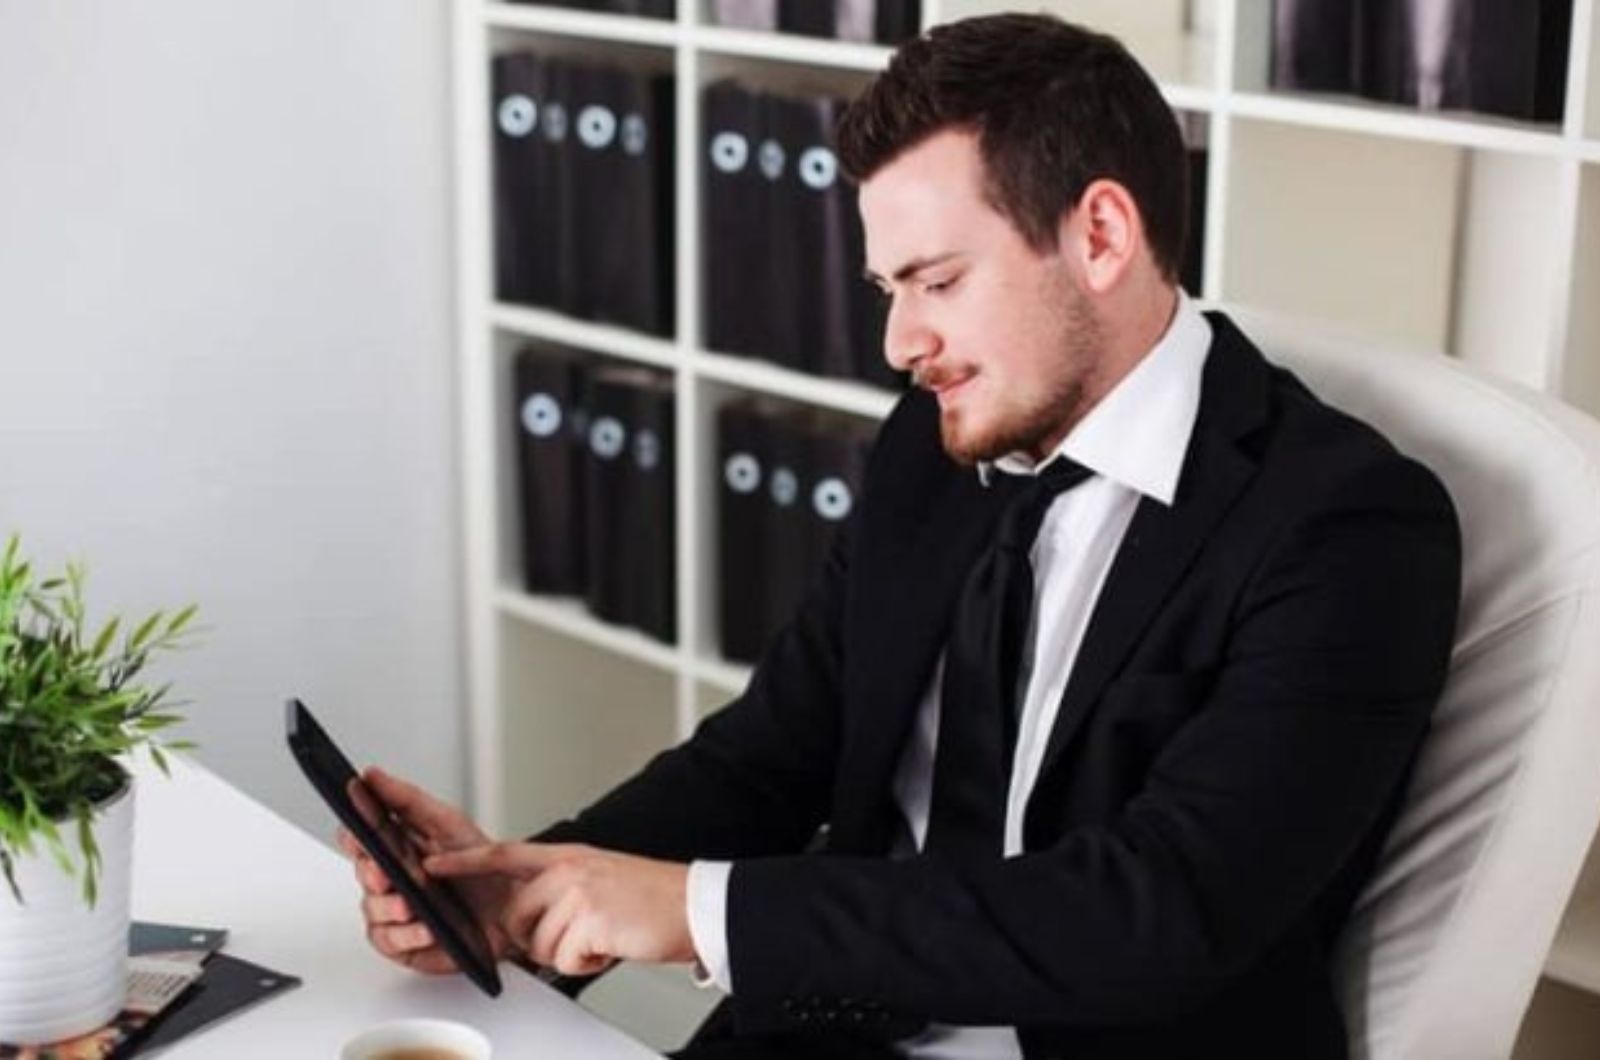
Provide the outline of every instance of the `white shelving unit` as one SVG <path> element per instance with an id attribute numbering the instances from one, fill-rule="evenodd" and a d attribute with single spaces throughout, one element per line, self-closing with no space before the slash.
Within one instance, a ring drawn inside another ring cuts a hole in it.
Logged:
<path id="1" fill-rule="evenodd" d="M 772 88 L 852 91 L 886 63 L 890 49 L 719 28 L 708 23 L 708 0 L 680 0 L 677 21 L 657 21 L 526 4 L 454 0 L 460 400 L 473 803 L 476 813 L 497 833 L 531 829 L 599 794 L 740 689 L 749 674 L 715 655 L 713 416 L 729 395 L 753 392 L 870 417 L 882 417 L 893 397 L 870 386 L 816 378 L 703 348 L 701 335 L 699 88 L 735 72 Z M 1261 305 L 1461 357 L 1600 414 L 1600 0 L 1575 0 L 1566 112 L 1561 125 L 1539 125 L 1464 114 L 1427 114 L 1361 100 L 1274 92 L 1267 85 L 1270 0 L 1030 0 L 1023 8 L 1044 8 L 1118 33 L 1154 72 L 1173 108 L 1203 116 L 1210 152 L 1202 297 L 1212 302 Z M 627 65 L 676 72 L 677 334 L 669 340 L 492 301 L 489 56 L 516 49 L 599 56 Z M 672 372 L 677 394 L 678 645 L 666 645 L 595 620 L 573 601 L 532 598 L 520 590 L 506 361 L 528 339 L 552 340 Z M 1600 898 L 1576 900 L 1548 969 L 1550 977 L 1600 995 Z M 925 24 L 1018 6 L 990 0 L 923 0 Z"/>

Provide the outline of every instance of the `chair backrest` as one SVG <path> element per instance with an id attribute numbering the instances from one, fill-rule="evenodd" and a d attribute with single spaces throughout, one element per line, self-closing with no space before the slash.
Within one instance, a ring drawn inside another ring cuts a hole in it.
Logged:
<path id="1" fill-rule="evenodd" d="M 1463 531 L 1463 599 L 1448 679 L 1397 824 L 1341 938 L 1336 965 L 1356 1060 L 1463 1060 L 1507 1057 L 1600 819 L 1600 423 L 1528 388 L 1489 377 L 1447 357 L 1387 348 L 1316 325 L 1255 311 L 1228 310 L 1270 359 L 1294 372 L 1323 399 L 1369 422 L 1440 477 L 1456 503 Z"/>

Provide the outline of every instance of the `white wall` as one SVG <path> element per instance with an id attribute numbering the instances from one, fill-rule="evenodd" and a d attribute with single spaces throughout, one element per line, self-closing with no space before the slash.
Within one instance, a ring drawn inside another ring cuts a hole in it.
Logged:
<path id="1" fill-rule="evenodd" d="M 0 538 L 15 528 L 39 560 L 87 559 L 92 604 L 102 613 L 197 601 L 210 631 L 197 649 L 166 668 L 188 698 L 201 760 L 292 818 L 325 834 L 330 824 L 282 748 L 281 700 L 302 694 L 357 754 L 410 772 L 453 798 L 465 789 L 458 639 L 448 162 L 448 5 L 441 0 L 284 0 L 252 5 L 205 0 L 0 0 Z"/>

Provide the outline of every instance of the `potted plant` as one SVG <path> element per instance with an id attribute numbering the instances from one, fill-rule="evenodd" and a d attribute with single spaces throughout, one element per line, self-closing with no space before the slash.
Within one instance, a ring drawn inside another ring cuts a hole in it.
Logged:
<path id="1" fill-rule="evenodd" d="M 193 745 L 164 739 L 166 730 L 180 720 L 167 702 L 170 685 L 150 686 L 138 681 L 152 656 L 182 645 L 196 609 L 189 607 L 170 615 L 159 611 L 130 626 L 113 617 L 94 631 L 86 624 L 83 567 L 69 562 L 62 576 L 37 580 L 14 535 L 0 554 L 0 878 L 0 1043 L 37 1044 L 73 1037 L 107 1023 L 125 1000 L 133 798 L 132 778 L 124 764 L 131 753 L 144 748 L 165 773 L 162 749 L 181 750 Z"/>

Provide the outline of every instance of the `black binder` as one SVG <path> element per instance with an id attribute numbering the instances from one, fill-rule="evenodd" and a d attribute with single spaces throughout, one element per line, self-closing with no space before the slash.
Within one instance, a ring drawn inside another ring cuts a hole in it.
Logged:
<path id="1" fill-rule="evenodd" d="M 1356 92 L 1354 37 L 1356 24 L 1355 5 L 1349 0 L 1274 0 L 1270 84 L 1279 89 L 1325 92 Z"/>
<path id="2" fill-rule="evenodd" d="M 589 611 L 602 620 L 624 625 L 633 623 L 629 578 L 632 565 L 627 553 L 632 543 L 630 524 L 635 517 L 629 491 L 631 480 L 629 449 L 632 439 L 633 389 L 644 381 L 644 370 L 607 368 L 591 374 L 585 486 L 586 510 L 586 554 L 589 560 L 586 598 Z"/>
<path id="3" fill-rule="evenodd" d="M 729 661 L 757 663 L 768 636 L 765 597 L 768 555 L 765 546 L 765 520 L 768 455 L 767 447 L 769 411 L 754 401 L 746 400 L 722 405 L 717 414 L 718 521 L 717 526 L 719 637 L 721 653 Z"/>
<path id="4" fill-rule="evenodd" d="M 920 32 L 921 16 L 921 0 L 878 0 L 876 16 L 876 38 L 879 43 L 894 45 L 913 38 Z"/>
<path id="5" fill-rule="evenodd" d="M 673 225 L 671 146 L 673 122 L 671 77 L 633 74 L 612 66 L 573 66 L 572 104 L 569 108 L 572 210 L 578 229 L 575 241 L 576 301 L 571 310 L 579 315 L 661 335 L 671 334 L 673 301 L 672 269 Z"/>
<path id="6" fill-rule="evenodd" d="M 777 291 L 788 307 L 777 318 L 793 337 L 794 345 L 788 352 L 788 364 L 819 374 L 847 378 L 856 376 L 853 289 L 861 274 L 860 250 L 852 244 L 851 227 L 859 228 L 854 190 L 843 177 L 831 144 L 834 125 L 843 104 L 828 96 L 773 100 L 770 115 L 771 135 L 782 147 L 791 163 L 778 184 L 780 202 L 774 215 L 781 229 L 773 233 L 772 250 L 792 256 L 792 286 Z"/>
<path id="7" fill-rule="evenodd" d="M 917 34 L 921 5 L 915 0 L 779 0 L 779 27 L 787 32 L 859 43 L 897 43 Z"/>
<path id="8" fill-rule="evenodd" d="M 729 80 L 711 84 L 703 93 L 703 213 L 704 282 L 703 301 L 706 345 L 718 352 L 760 357 L 766 354 L 771 321 L 769 255 L 769 182 L 762 176 L 756 156 L 766 136 L 762 95 Z"/>
<path id="9" fill-rule="evenodd" d="M 630 532 L 628 577 L 632 586 L 629 623 L 665 643 L 676 641 L 676 586 L 675 411 L 674 390 L 670 377 L 654 372 L 633 389 L 633 430 L 628 452 Z"/>
<path id="10" fill-rule="evenodd" d="M 725 27 L 759 31 L 773 31 L 779 28 L 778 0 L 711 0 L 711 16 L 714 23 Z"/>
<path id="11" fill-rule="evenodd" d="M 606 368 L 591 375 L 587 489 L 588 607 L 601 620 L 638 628 L 668 642 L 675 636 L 675 522 L 673 405 L 671 379 L 643 368 Z"/>
<path id="12" fill-rule="evenodd" d="M 498 56 L 492 64 L 495 190 L 494 197 L 496 291 L 502 301 L 564 309 L 568 306 L 568 286 L 573 264 L 567 206 L 565 67 L 556 61 L 521 53 Z"/>
<path id="13" fill-rule="evenodd" d="M 871 445 L 876 433 L 876 424 L 853 416 L 825 415 L 814 424 L 809 437 L 811 478 L 807 485 L 806 511 L 809 524 L 805 580 L 807 585 L 816 578 L 840 527 L 854 512 L 859 501 Z"/>
<path id="14" fill-rule="evenodd" d="M 768 419 L 768 463 L 764 489 L 763 550 L 767 558 L 763 629 L 764 639 L 793 619 L 802 599 L 811 574 L 810 564 L 812 555 L 809 492 L 814 473 L 812 465 L 812 429 L 808 413 L 799 409 L 779 412 Z"/>
<path id="15" fill-rule="evenodd" d="M 1369 1 L 1361 5 L 1363 16 L 1358 43 L 1362 92 L 1372 98 L 1415 106 L 1428 110 L 1457 109 L 1528 119 L 1533 118 L 1538 79 L 1540 3 L 1517 0 L 1426 0 L 1427 12 L 1423 13 L 1421 0 L 1393 0 L 1384 4 Z"/>
<path id="16" fill-rule="evenodd" d="M 513 411 L 518 441 L 520 499 L 524 585 L 530 592 L 582 595 L 586 586 L 584 485 L 585 481 L 587 413 L 585 409 L 586 358 L 578 352 L 548 345 L 530 345 L 518 353 L 513 362 L 515 407 Z"/>

